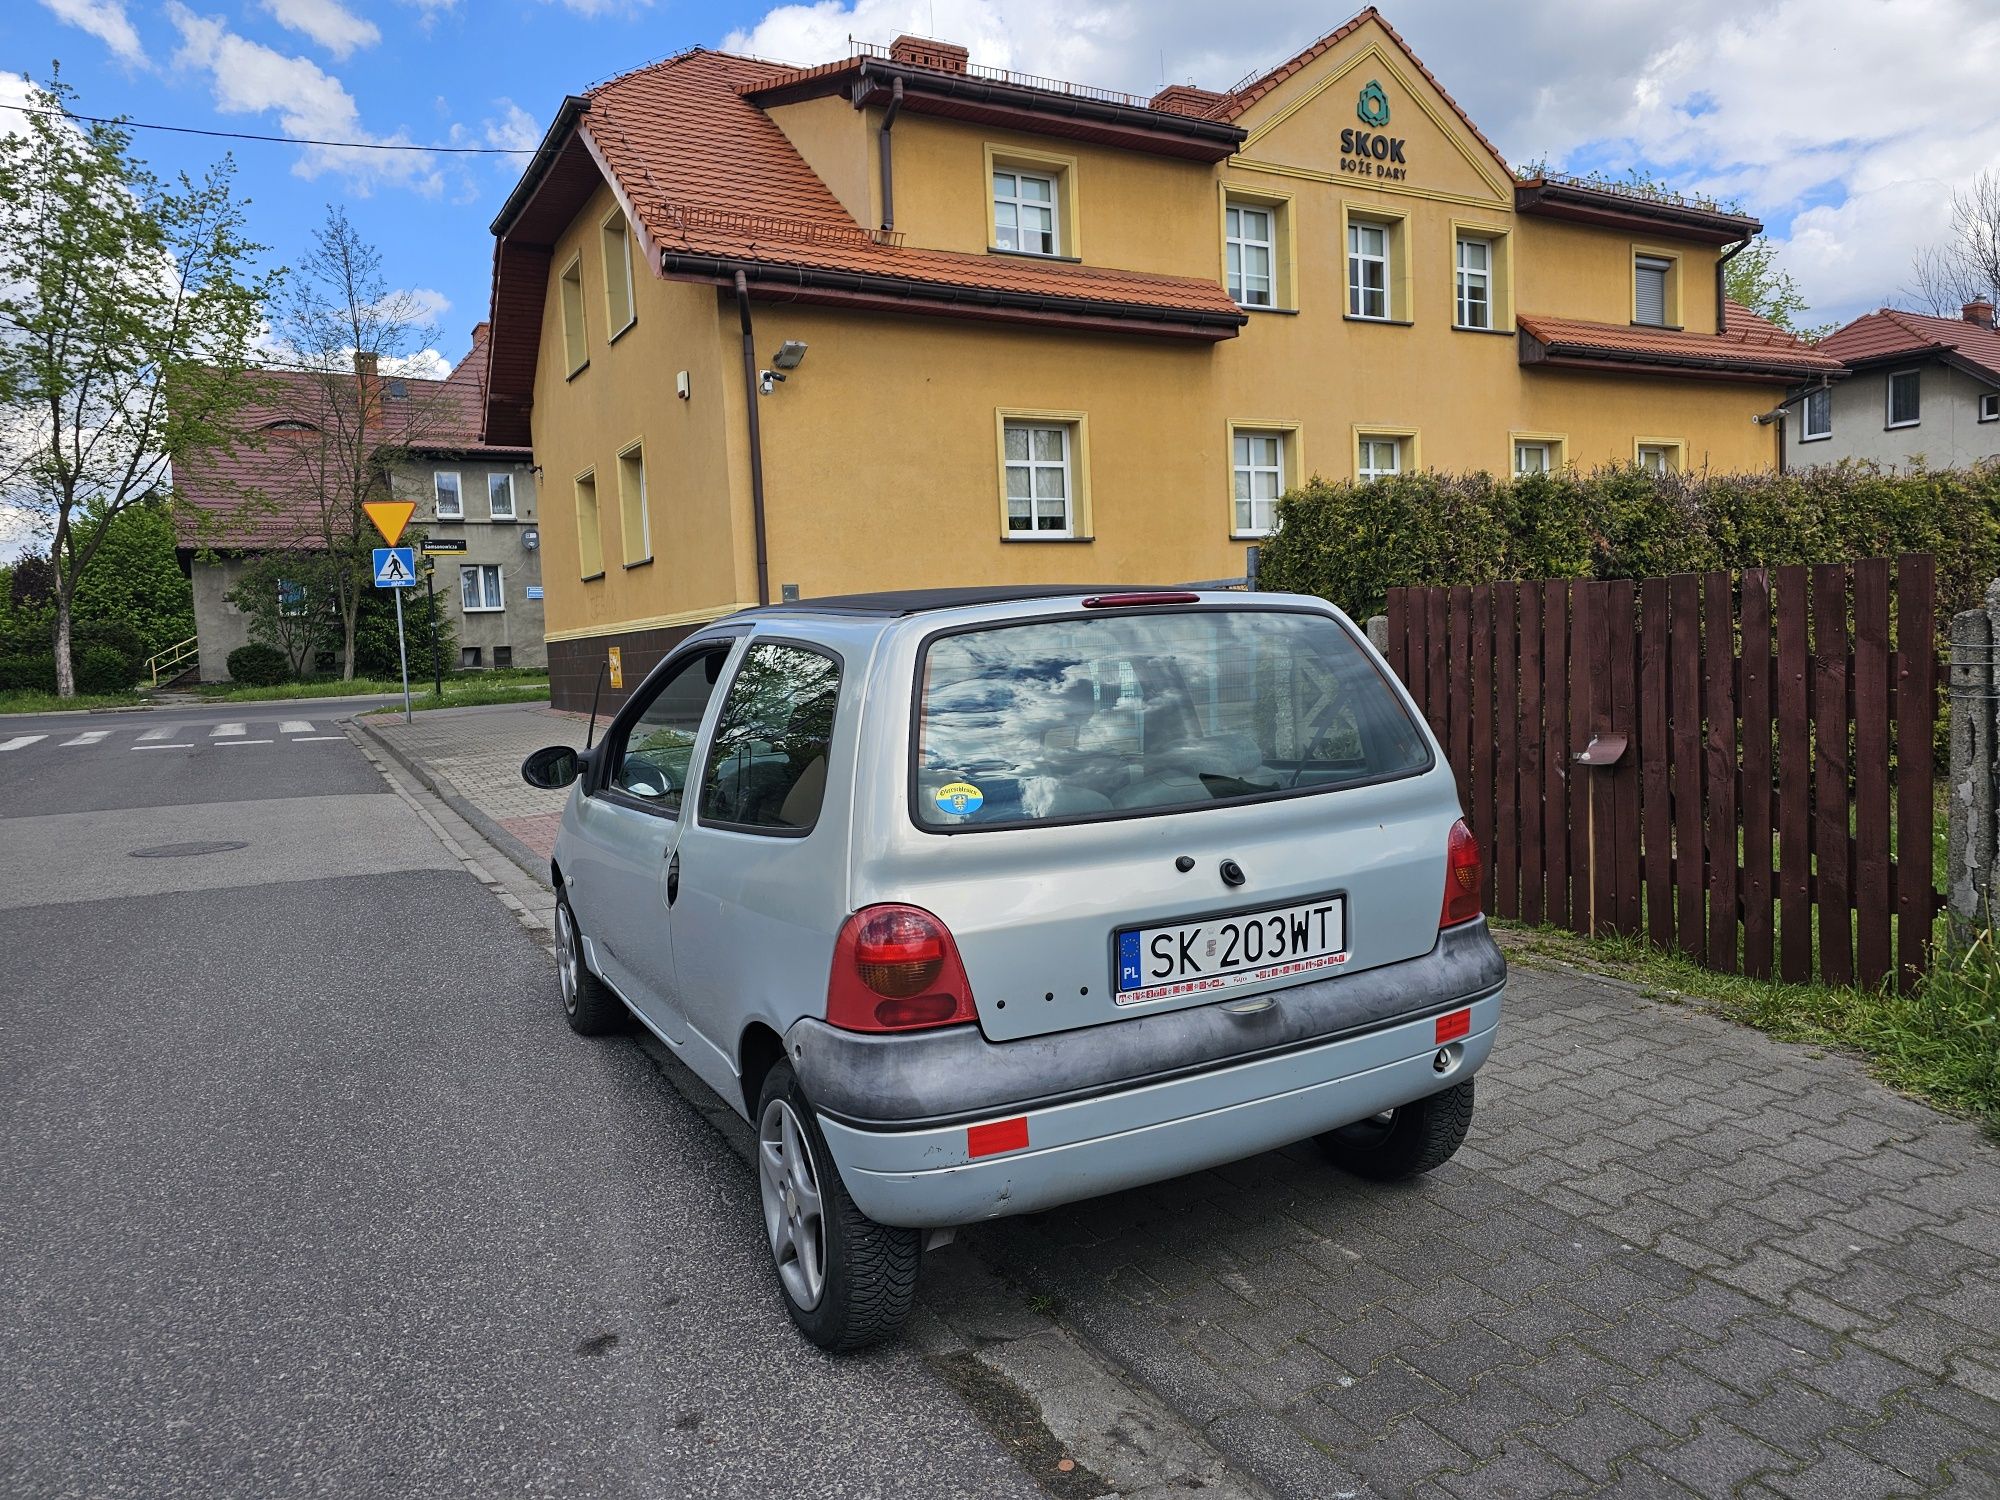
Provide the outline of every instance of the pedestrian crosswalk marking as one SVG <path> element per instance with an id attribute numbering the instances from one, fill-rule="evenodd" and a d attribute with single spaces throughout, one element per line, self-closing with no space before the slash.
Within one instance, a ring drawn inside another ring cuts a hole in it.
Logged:
<path id="1" fill-rule="evenodd" d="M 131 746 L 133 750 L 183 749 L 194 748 L 193 743 L 142 743 Z"/>
<path id="2" fill-rule="evenodd" d="M 33 734 L 29 735 L 19 735 L 0 742 L 0 752 L 14 751 L 37 742 L 48 737 L 42 734 Z"/>
<path id="3" fill-rule="evenodd" d="M 105 730 L 83 732 L 71 739 L 62 742 L 63 748 L 92 745 L 107 738 L 111 731 Z"/>
<path id="4" fill-rule="evenodd" d="M 333 741 L 346 739 L 345 735 L 311 735 L 297 737 L 292 743 L 304 743 Z"/>
<path id="5" fill-rule="evenodd" d="M 288 720 L 282 722 L 280 726 L 280 733 L 287 735 L 302 734 L 310 734 L 314 726 L 309 721 Z"/>
<path id="6" fill-rule="evenodd" d="M 167 739 L 180 731 L 180 726 L 152 728 L 140 734 L 138 738 L 142 741 L 155 741 Z"/>
<path id="7" fill-rule="evenodd" d="M 220 738 L 244 736 L 247 732 L 246 725 L 240 722 L 230 722 L 216 725 L 211 732 L 211 738 Z"/>
<path id="8" fill-rule="evenodd" d="M 268 745 L 275 742 L 270 739 L 231 739 L 223 741 L 219 747 L 232 747 L 248 745 Z"/>

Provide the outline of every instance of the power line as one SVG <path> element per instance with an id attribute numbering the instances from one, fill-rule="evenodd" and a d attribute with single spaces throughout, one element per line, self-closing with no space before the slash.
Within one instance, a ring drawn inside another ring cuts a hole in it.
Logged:
<path id="1" fill-rule="evenodd" d="M 471 146 L 436 146 L 373 142 L 342 141 L 216 130 L 132 121 L 128 119 L 86 116 L 65 111 L 7 104 L 0 107 L 14 112 L 116 126 L 120 128 L 147 130 L 232 140 L 381 151 L 399 151 L 447 154 L 532 155 L 535 148 L 506 148 Z"/>

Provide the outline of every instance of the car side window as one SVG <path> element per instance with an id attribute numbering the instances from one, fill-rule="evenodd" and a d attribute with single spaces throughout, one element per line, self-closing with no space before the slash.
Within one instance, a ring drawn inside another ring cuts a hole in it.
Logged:
<path id="1" fill-rule="evenodd" d="M 726 647 L 692 657 L 659 686 L 649 704 L 629 726 L 608 780 L 608 787 L 645 802 L 672 816 L 678 814 L 701 722 L 727 656 Z"/>
<path id="2" fill-rule="evenodd" d="M 825 653 L 793 644 L 759 643 L 748 649 L 724 699 L 707 760 L 700 803 L 701 821 L 745 830 L 780 833 L 809 831 L 816 822 L 824 796 L 841 671 L 839 662 Z"/>

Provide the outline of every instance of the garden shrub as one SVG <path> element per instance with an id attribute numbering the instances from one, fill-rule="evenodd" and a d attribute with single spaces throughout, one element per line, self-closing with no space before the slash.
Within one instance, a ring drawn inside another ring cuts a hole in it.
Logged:
<path id="1" fill-rule="evenodd" d="M 230 677 L 239 683 L 255 686 L 273 686 L 287 682 L 292 676 L 290 665 L 283 653 L 274 647 L 259 643 L 251 643 L 232 650 L 227 656 L 227 667 Z"/>
<path id="2" fill-rule="evenodd" d="M 127 654 L 114 646 L 92 644 L 78 647 L 73 654 L 72 663 L 76 691 L 80 694 L 111 694 L 129 692 L 137 680 Z"/>
<path id="3" fill-rule="evenodd" d="M 54 693 L 56 684 L 54 660 L 52 652 L 38 655 L 26 654 L 0 656 L 0 692 L 29 692 Z"/>

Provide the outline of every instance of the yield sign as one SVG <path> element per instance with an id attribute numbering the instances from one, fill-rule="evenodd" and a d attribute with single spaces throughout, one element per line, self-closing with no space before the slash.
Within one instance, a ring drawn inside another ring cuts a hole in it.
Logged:
<path id="1" fill-rule="evenodd" d="M 363 503 L 363 509 L 389 546 L 394 548 L 417 507 L 414 501 L 373 501 Z"/>

